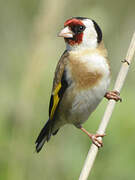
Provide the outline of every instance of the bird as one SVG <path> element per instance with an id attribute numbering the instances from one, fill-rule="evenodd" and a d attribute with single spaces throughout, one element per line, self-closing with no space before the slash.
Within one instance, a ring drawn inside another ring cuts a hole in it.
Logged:
<path id="1" fill-rule="evenodd" d="M 105 134 L 94 134 L 90 133 L 81 126 L 89 118 L 91 114 L 97 107 L 103 98 L 105 96 L 108 100 L 113 99 L 117 101 L 121 100 L 119 92 L 113 91 L 108 92 L 108 88 L 110 83 L 111 77 L 111 73 L 110 66 L 106 49 L 103 42 L 103 36 L 102 31 L 98 24 L 92 19 L 84 17 L 72 17 L 64 22 L 64 27 L 57 36 L 65 38 L 66 49 L 60 58 L 55 71 L 52 90 L 50 99 L 49 110 L 49 117 L 36 140 L 36 153 L 40 152 L 45 142 L 50 140 L 51 136 L 57 134 L 60 128 L 67 124 L 71 124 L 82 131 L 87 134 L 94 144 L 98 147 L 102 147 L 104 142 L 98 137 L 104 137 Z"/>

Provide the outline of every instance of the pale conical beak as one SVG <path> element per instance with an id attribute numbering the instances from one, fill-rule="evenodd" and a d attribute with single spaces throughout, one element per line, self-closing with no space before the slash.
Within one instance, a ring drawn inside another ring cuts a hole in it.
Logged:
<path id="1" fill-rule="evenodd" d="M 60 37 L 69 38 L 73 38 L 74 34 L 69 28 L 68 26 L 63 29 L 61 31 L 58 35 Z"/>

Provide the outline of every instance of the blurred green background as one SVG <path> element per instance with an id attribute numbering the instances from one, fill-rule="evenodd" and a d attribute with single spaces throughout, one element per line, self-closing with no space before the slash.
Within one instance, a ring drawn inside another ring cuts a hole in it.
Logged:
<path id="1" fill-rule="evenodd" d="M 57 38 L 57 34 L 63 26 L 65 20 L 73 16 L 85 16 L 93 19 L 99 24 L 103 31 L 105 44 L 108 50 L 112 71 L 112 81 L 110 89 L 112 88 L 121 64 L 121 60 L 123 60 L 125 56 L 133 33 L 135 29 L 135 0 L 129 0 L 110 1 L 106 0 L 67 0 L 12 0 L 0 0 L 0 180 L 34 180 L 38 179 L 51 180 L 74 180 L 78 179 L 79 175 L 91 143 L 88 137 L 74 127 L 68 125 L 62 128 L 56 136 L 51 138 L 50 142 L 46 143 L 41 153 L 35 154 L 35 147 L 34 143 L 40 130 L 48 118 L 48 107 L 54 71 L 59 58 L 65 48 L 64 42 L 61 38 Z M 117 104 L 112 116 L 111 121 L 107 129 L 107 135 L 104 139 L 104 147 L 100 150 L 89 179 L 96 180 L 112 180 L 117 179 L 122 180 L 135 179 L 135 112 L 135 62 L 133 62 L 121 94 L 123 102 Z M 83 126 L 92 133 L 96 131 L 108 101 L 104 99 L 97 109 Z"/>

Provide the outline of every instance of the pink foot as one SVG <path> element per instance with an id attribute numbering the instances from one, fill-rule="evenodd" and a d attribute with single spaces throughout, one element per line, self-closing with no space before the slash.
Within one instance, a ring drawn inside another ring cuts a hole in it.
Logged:
<path id="1" fill-rule="evenodd" d="M 105 134 L 91 134 L 86 130 L 82 127 L 79 128 L 83 131 L 83 132 L 87 134 L 92 141 L 93 145 L 94 144 L 99 148 L 103 146 L 103 144 L 102 140 L 99 140 L 98 137 L 102 137 L 101 138 L 105 136 Z"/>
<path id="2" fill-rule="evenodd" d="M 94 145 L 95 144 L 98 148 L 103 147 L 103 143 L 102 140 L 99 140 L 98 137 L 104 137 L 106 135 L 104 134 L 88 134 L 88 135 L 92 141 Z"/>
<path id="3" fill-rule="evenodd" d="M 107 92 L 105 95 L 105 96 L 108 100 L 112 99 L 116 101 L 116 102 L 119 101 L 121 102 L 122 100 L 120 96 L 120 93 L 117 91 L 109 91 L 111 92 Z"/>

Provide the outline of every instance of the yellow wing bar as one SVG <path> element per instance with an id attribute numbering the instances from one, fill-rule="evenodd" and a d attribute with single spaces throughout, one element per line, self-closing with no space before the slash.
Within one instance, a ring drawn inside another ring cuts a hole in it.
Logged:
<path id="1" fill-rule="evenodd" d="M 53 103 L 50 115 L 50 119 L 53 119 L 54 114 L 60 99 L 58 95 L 59 90 L 61 89 L 61 83 L 59 83 L 54 91 L 53 96 Z"/>

